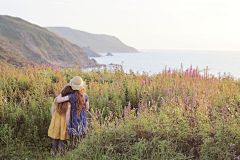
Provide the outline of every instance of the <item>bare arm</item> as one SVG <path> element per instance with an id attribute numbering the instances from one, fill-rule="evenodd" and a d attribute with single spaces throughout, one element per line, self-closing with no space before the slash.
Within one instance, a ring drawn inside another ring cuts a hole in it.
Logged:
<path id="1" fill-rule="evenodd" d="M 69 97 L 67 96 L 62 97 L 61 93 L 57 98 L 57 103 L 61 103 L 69 100 Z"/>
<path id="2" fill-rule="evenodd" d="M 71 104 L 69 102 L 67 112 L 66 111 L 66 115 L 67 127 L 69 124 L 70 118 Z"/>
<path id="3" fill-rule="evenodd" d="M 88 100 L 85 104 L 85 110 L 88 111 L 89 109 L 89 102 Z"/>
<path id="4" fill-rule="evenodd" d="M 87 98 L 87 102 L 85 102 L 85 112 L 86 111 L 90 110 L 89 109 L 89 99 L 87 94 L 85 92 L 84 94 L 84 101 L 86 101 L 86 97 Z"/>
<path id="5" fill-rule="evenodd" d="M 52 113 L 51 111 L 52 117 L 55 110 L 54 104 L 55 102 L 55 100 L 52 104 Z"/>

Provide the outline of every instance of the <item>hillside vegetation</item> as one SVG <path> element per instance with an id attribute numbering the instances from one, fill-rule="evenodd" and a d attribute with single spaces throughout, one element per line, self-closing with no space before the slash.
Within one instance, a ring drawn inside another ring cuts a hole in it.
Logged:
<path id="1" fill-rule="evenodd" d="M 72 29 L 67 27 L 47 27 L 48 30 L 60 36 L 61 37 L 65 38 L 71 42 L 80 46 L 81 47 L 85 47 L 90 46 L 94 50 L 99 53 L 110 52 L 116 53 L 117 52 L 123 53 L 128 52 L 138 52 L 135 48 L 131 47 L 128 46 L 123 43 L 117 38 L 113 36 L 106 35 L 100 34 L 93 34 L 77 30 Z"/>
<path id="2" fill-rule="evenodd" d="M 6 63 L 7 63 L 11 65 L 16 67 L 20 67 L 20 68 L 27 64 L 29 64 L 31 63 L 19 54 L 15 52 L 6 50 L 5 48 L 0 45 L 0 66 L 3 66 L 5 62 Z"/>
<path id="3" fill-rule="evenodd" d="M 52 139 L 46 136 L 51 119 L 51 104 L 53 100 L 72 77 L 79 75 L 88 83 L 87 93 L 89 97 L 90 109 L 88 113 L 88 135 L 75 150 L 72 150 L 72 142 L 67 139 L 64 159 L 162 159 L 240 159 L 240 119 L 239 115 L 240 107 L 240 83 L 229 76 L 217 77 L 209 75 L 207 71 L 201 72 L 198 68 L 180 69 L 166 69 L 154 75 L 132 73 L 126 74 L 121 66 L 114 65 L 111 69 L 100 68 L 85 72 L 78 66 L 68 69 L 60 69 L 54 65 L 43 64 L 40 66 L 29 66 L 21 69 L 4 66 L 0 66 L 0 155 L 2 159 L 34 159 L 51 159 Z"/>
<path id="4" fill-rule="evenodd" d="M 89 59 L 89 58 L 85 52 L 82 48 L 76 45 L 71 43 L 65 39 L 60 37 L 44 28 L 30 23 L 22 19 L 9 16 L 4 16 L 0 15 L 0 45 L 7 49 L 7 50 L 15 52 L 19 54 L 26 59 L 34 63 L 38 62 L 42 63 L 55 64 L 62 66 L 68 66 L 70 62 L 77 64 L 79 60 L 81 66 L 87 65 L 90 66 L 94 66 L 98 64 L 94 61 Z"/>

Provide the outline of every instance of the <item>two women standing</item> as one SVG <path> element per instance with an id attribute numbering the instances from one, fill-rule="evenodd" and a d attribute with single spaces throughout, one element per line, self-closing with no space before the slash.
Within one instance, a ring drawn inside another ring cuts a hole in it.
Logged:
<path id="1" fill-rule="evenodd" d="M 64 145 L 63 142 L 65 139 L 69 139 L 69 134 L 73 136 L 74 143 L 76 144 L 76 140 L 80 138 L 80 136 L 84 136 L 86 134 L 87 124 L 87 118 L 86 111 L 89 110 L 89 105 L 88 96 L 86 93 L 85 94 L 87 85 L 86 84 L 82 79 L 81 77 L 77 76 L 70 80 L 71 81 L 67 85 L 62 91 L 60 95 L 54 100 L 52 108 L 52 114 L 53 114 L 50 126 L 48 132 L 48 136 L 52 138 L 53 138 L 53 147 L 54 155 L 55 157 L 57 150 L 58 152 L 58 148 L 63 149 Z"/>

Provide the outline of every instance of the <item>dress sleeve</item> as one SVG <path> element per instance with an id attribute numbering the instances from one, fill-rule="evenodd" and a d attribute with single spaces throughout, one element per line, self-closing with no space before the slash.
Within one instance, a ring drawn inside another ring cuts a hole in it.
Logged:
<path id="1" fill-rule="evenodd" d="M 88 102 L 88 96 L 85 92 L 84 99 L 85 97 L 85 103 Z"/>

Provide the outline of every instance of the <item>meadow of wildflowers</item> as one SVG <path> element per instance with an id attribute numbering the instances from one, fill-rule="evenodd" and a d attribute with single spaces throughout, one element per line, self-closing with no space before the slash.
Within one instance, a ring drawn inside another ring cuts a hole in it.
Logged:
<path id="1" fill-rule="evenodd" d="M 200 72 L 199 68 L 179 69 L 165 69 L 157 74 L 150 75 L 146 73 L 141 74 L 132 72 L 126 74 L 121 66 L 116 65 L 109 69 L 105 68 L 96 68 L 90 71 L 84 71 L 76 65 L 71 68 L 59 68 L 55 65 L 44 65 L 27 66 L 21 69 L 13 68 L 6 65 L 0 67 L 0 118 L 1 122 L 0 131 L 0 152 L 1 158 L 26 157 L 45 158 L 50 156 L 52 141 L 46 134 L 51 120 L 51 104 L 53 100 L 72 77 L 79 75 L 87 82 L 88 86 L 87 92 L 89 96 L 90 108 L 88 115 L 88 137 L 84 139 L 76 150 L 70 151 L 64 156 L 68 159 L 80 157 L 84 159 L 196 159 L 238 159 L 240 154 L 240 130 L 239 125 L 240 119 L 238 114 L 240 105 L 240 83 L 229 76 L 217 77 L 208 74 L 207 69 Z"/>

